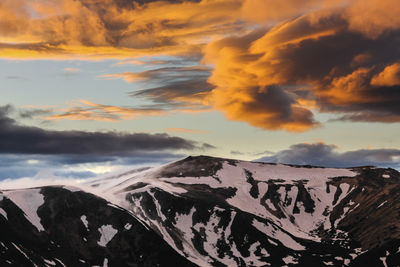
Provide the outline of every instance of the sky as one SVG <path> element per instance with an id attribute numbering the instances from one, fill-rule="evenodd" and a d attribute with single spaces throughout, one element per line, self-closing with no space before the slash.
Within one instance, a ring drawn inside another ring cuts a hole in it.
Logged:
<path id="1" fill-rule="evenodd" d="M 237 159 L 337 167 L 347 167 L 365 165 L 400 168 L 400 7 L 395 0 L 181 0 L 2 0 L 0 6 L 0 180 L 53 174 L 58 176 L 86 178 L 121 169 L 169 162 L 191 155 L 207 155 Z"/>

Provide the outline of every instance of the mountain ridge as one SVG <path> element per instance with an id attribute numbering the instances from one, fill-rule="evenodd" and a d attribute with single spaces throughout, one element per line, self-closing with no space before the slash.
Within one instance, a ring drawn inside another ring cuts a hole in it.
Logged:
<path id="1" fill-rule="evenodd" d="M 377 266 L 400 266 L 400 241 L 399 215 L 395 210 L 400 207 L 400 174 L 396 170 L 366 166 L 347 168 L 327 168 L 314 166 L 251 162 L 205 156 L 190 157 L 158 167 L 137 169 L 86 182 L 77 188 L 66 186 L 37 188 L 32 190 L 55 190 L 46 188 L 60 188 L 75 194 L 89 194 L 104 201 L 116 209 L 124 213 L 159 238 L 157 242 L 172 249 L 175 260 L 181 259 L 188 266 L 255 266 L 362 266 L 367 263 L 373 263 Z M 106 224 L 97 216 L 95 220 L 98 227 L 88 232 L 97 232 Z M 41 225 L 44 213 L 38 218 L 26 217 L 30 223 Z M 121 225 L 114 222 L 117 236 L 125 235 Z M 2 209 L 4 200 L 8 199 L 15 204 L 7 195 L 9 191 L 3 190 L 0 205 Z M 108 256 L 108 266 L 136 266 L 127 264 L 118 265 Z M 74 223 L 84 225 L 84 221 L 75 216 Z M 48 201 L 66 203 L 61 197 L 56 201 L 47 196 Z M 97 234 L 93 234 L 92 244 L 99 242 Z M 154 258 L 164 264 L 161 253 Z M 8 222 L 7 218 L 0 215 L 0 221 Z M 43 223 L 42 228 L 48 231 L 47 225 Z M 73 241 L 81 236 L 76 234 Z M 92 219 L 88 216 L 89 224 Z"/>

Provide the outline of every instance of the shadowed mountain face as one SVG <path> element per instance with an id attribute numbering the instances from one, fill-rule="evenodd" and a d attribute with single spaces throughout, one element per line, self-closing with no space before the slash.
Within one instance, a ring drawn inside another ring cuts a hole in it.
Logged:
<path id="1" fill-rule="evenodd" d="M 73 192 L 59 187 L 45 187 L 35 189 L 8 191 L 4 191 L 1 198 L 0 207 L 1 214 L 0 219 L 0 266 L 158 266 L 197 266 L 182 257 L 163 241 L 161 237 L 149 229 L 123 209 L 119 208 L 96 196 L 80 191 Z"/>
<path id="2" fill-rule="evenodd" d="M 341 169 L 257 163 L 200 156 L 186 159 L 156 168 L 146 168 L 88 182 L 79 189 L 68 187 L 46 187 L 22 190 L 4 191 L 0 194 L 0 260 L 1 266 L 74 266 L 318 266 L 400 266 L 400 175 L 396 170 L 367 167 Z"/>

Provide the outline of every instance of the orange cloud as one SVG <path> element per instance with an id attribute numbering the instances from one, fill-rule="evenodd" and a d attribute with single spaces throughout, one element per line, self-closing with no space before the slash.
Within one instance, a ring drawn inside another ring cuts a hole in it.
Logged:
<path id="1" fill-rule="evenodd" d="M 383 1 L 377 0 L 353 0 L 349 6 L 345 11 L 344 15 L 348 21 L 350 29 L 359 31 L 371 38 L 375 38 L 384 33 L 391 30 L 395 30 L 400 28 L 400 6 L 397 0 L 387 0 Z"/>
<path id="2" fill-rule="evenodd" d="M 245 0 L 241 10 L 241 14 L 244 18 L 252 21 L 261 22 L 279 21 L 302 14 L 310 12 L 312 10 L 331 8 L 341 5 L 345 0 L 282 0 L 278 1 L 272 0 Z"/>
<path id="3" fill-rule="evenodd" d="M 369 68 L 360 68 L 345 76 L 337 77 L 333 78 L 330 85 L 328 90 L 324 90 L 319 92 L 320 96 L 330 100 L 328 101 L 333 104 L 349 104 L 360 103 L 362 102 L 367 103 L 374 100 L 367 95 L 363 94 L 369 84 L 371 69 Z"/>
<path id="4" fill-rule="evenodd" d="M 319 125 L 314 119 L 311 111 L 300 103 L 293 94 L 289 93 L 284 89 L 285 85 L 281 86 L 283 79 L 274 74 L 275 70 L 273 60 L 270 61 L 263 58 L 263 53 L 251 53 L 251 45 L 264 34 L 256 32 L 248 36 L 237 38 L 228 38 L 221 41 L 210 44 L 205 51 L 205 62 L 215 64 L 215 68 L 209 80 L 210 83 L 216 86 L 207 99 L 211 105 L 224 112 L 228 119 L 244 121 L 254 126 L 265 129 L 284 129 L 290 131 L 303 131 Z M 272 65 L 270 68 L 268 64 Z"/>
<path id="5" fill-rule="evenodd" d="M 378 86 L 393 86 L 400 85 L 400 63 L 395 63 L 384 68 L 384 70 L 378 74 L 377 74 L 373 77 L 371 81 L 371 85 Z"/>
<path id="6" fill-rule="evenodd" d="M 285 21 L 263 31 L 259 30 L 239 37 L 228 37 L 208 44 L 204 51 L 204 62 L 216 66 L 208 81 L 215 86 L 207 98 L 208 103 L 225 113 L 228 119 L 242 121 L 263 129 L 282 129 L 290 131 L 303 131 L 320 125 L 314 120 L 312 108 L 323 112 L 343 113 L 347 115 L 340 118 L 361 121 L 399 121 L 400 111 L 398 104 L 400 97 L 398 79 L 398 63 L 393 63 L 400 59 L 399 46 L 400 27 L 378 23 L 380 16 L 374 17 L 380 27 L 372 37 L 371 32 L 354 26 L 350 17 L 359 2 L 345 6 L 309 11 L 296 18 Z M 266 21 L 273 16 L 266 14 Z"/>
<path id="7" fill-rule="evenodd" d="M 0 5 L 0 57 L 22 59 L 26 58 L 83 59 L 116 58 L 131 58 L 137 56 L 160 54 L 177 55 L 190 55 L 199 54 L 201 46 L 210 38 L 234 31 L 240 31 L 243 27 L 242 23 L 238 23 L 238 16 L 241 4 L 241 0 L 224 0 L 193 2 L 171 3 L 164 1 L 158 1 L 141 5 L 134 2 L 122 4 L 113 0 L 96 1 L 78 0 L 39 1 L 21 0 L 4 0 Z"/>
<path id="8" fill-rule="evenodd" d="M 57 106 L 54 106 L 46 112 L 36 112 L 38 118 L 42 118 L 46 120 L 77 120 L 100 121 L 114 122 L 122 120 L 126 120 L 137 119 L 146 116 L 163 116 L 178 113 L 189 113 L 208 112 L 212 110 L 209 107 L 192 103 L 186 103 L 178 105 L 172 109 L 167 106 L 163 106 L 157 109 L 157 105 L 154 105 L 146 107 L 125 107 L 110 105 L 99 104 L 85 100 L 78 100 L 80 101 L 68 103 L 70 107 L 65 108 Z M 30 114 L 34 111 L 28 110 L 24 113 Z M 178 128 L 174 128 L 170 128 L 171 132 L 174 129 L 178 132 Z M 44 117 L 43 115 L 51 113 L 52 115 Z M 33 106 L 25 106 L 25 108 L 33 108 Z M 201 133 L 201 131 L 197 131 L 197 133 Z"/>

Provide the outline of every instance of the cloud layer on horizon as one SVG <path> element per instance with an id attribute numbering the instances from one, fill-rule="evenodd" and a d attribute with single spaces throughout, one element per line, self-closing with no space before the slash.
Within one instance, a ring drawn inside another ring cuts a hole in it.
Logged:
<path id="1" fill-rule="evenodd" d="M 342 152 L 338 151 L 338 147 L 335 145 L 329 145 L 321 142 L 309 144 L 305 143 L 296 144 L 289 147 L 289 149 L 280 151 L 272 155 L 263 157 L 253 161 L 269 162 L 302 165 L 309 165 L 327 167 L 346 167 L 369 166 L 388 167 L 400 169 L 400 149 L 364 149 Z"/>
<path id="2" fill-rule="evenodd" d="M 13 106 L 1 106 L 0 111 L 0 179 L 11 177 L 32 176 L 36 172 L 45 168 L 59 168 L 63 173 L 72 172 L 76 169 L 85 170 L 74 173 L 85 176 L 90 175 L 91 170 L 109 165 L 118 166 L 162 163 L 181 158 L 189 151 L 203 151 L 215 147 L 206 143 L 200 143 L 166 134 L 129 133 L 113 132 L 60 131 L 48 130 L 37 127 L 21 125 L 10 116 Z"/>
<path id="3" fill-rule="evenodd" d="M 20 125 L 13 119 L 8 116 L 12 106 L 2 106 L 0 109 L 0 153 L 16 153 L 39 154 L 71 154 L 88 155 L 92 154 L 99 155 L 114 155 L 134 153 L 145 151 L 157 151 L 176 150 L 180 149 L 189 150 L 208 148 L 213 147 L 208 144 L 201 144 L 178 137 L 170 136 L 166 134 L 127 133 L 111 132 L 62 131 L 48 130 L 36 127 Z"/>

